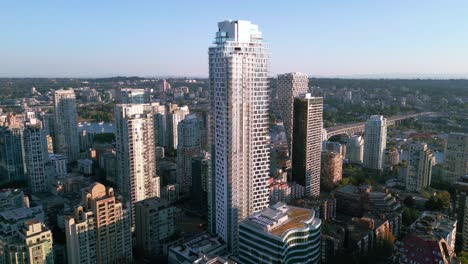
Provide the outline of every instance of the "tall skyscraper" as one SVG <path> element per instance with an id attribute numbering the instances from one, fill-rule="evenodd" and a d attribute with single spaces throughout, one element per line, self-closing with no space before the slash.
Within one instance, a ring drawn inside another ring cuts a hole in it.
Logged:
<path id="1" fill-rule="evenodd" d="M 165 147 L 167 146 L 166 140 L 167 142 L 167 135 L 166 137 L 167 129 L 167 113 L 165 105 L 161 105 L 161 104 L 157 102 L 155 103 L 151 103 L 152 112 L 154 113 L 154 118 L 155 134 L 156 132 L 155 138 L 155 142 L 156 146 L 160 146 Z"/>
<path id="2" fill-rule="evenodd" d="M 213 47 L 209 47 L 209 79 L 211 90 L 212 118 L 212 147 L 213 171 L 216 182 L 216 232 L 228 245 L 229 250 L 236 254 L 238 250 L 238 223 L 252 213 L 263 209 L 268 205 L 269 147 L 268 115 L 270 94 L 268 82 L 268 51 L 258 27 L 250 22 L 238 20 L 239 21 L 225 21 L 218 23 L 218 30 Z"/>
<path id="3" fill-rule="evenodd" d="M 177 150 L 178 142 L 178 124 L 189 114 L 190 114 L 188 106 L 182 106 L 172 111 L 168 114 L 167 132 L 168 138 L 168 148 L 171 149 Z"/>
<path id="4" fill-rule="evenodd" d="M 179 186 L 181 194 L 188 196 L 190 192 L 192 184 L 192 158 L 199 156 L 201 151 L 200 138 L 200 122 L 196 115 L 187 115 L 178 125 L 178 135 L 177 158 L 177 183 Z"/>
<path id="5" fill-rule="evenodd" d="M 293 124 L 292 161 L 292 180 L 305 187 L 305 195 L 309 197 L 318 197 L 320 194 L 321 157 L 322 145 L 322 134 L 323 97 L 312 97 L 311 94 L 304 94 L 294 99 Z"/>
<path id="6" fill-rule="evenodd" d="M 77 124 L 76 99 L 74 91 L 71 89 L 65 90 L 61 89 L 54 92 L 54 142 L 53 144 L 55 153 L 63 154 L 67 155 L 68 162 L 72 162 L 77 160 L 79 155 L 79 142 Z"/>
<path id="7" fill-rule="evenodd" d="M 305 74 L 295 72 L 297 73 L 287 73 L 278 75 L 277 87 L 277 91 L 278 101 L 281 118 L 283 122 L 286 134 L 287 143 L 289 148 L 290 156 L 292 152 L 292 146 L 293 124 L 293 110 L 294 98 L 295 98 L 302 94 L 308 93 L 308 76 Z"/>
<path id="8" fill-rule="evenodd" d="M 453 183 L 459 178 L 468 174 L 468 133 L 450 133 L 447 142 L 445 150 L 445 168 L 446 180 Z"/>
<path id="9" fill-rule="evenodd" d="M 427 144 L 423 143 L 416 142 L 409 144 L 409 156 L 407 161 L 406 180 L 406 191 L 416 191 L 418 192 L 429 187 L 431 182 L 431 177 L 433 162 L 433 156 L 431 151 L 427 148 Z"/>
<path id="10" fill-rule="evenodd" d="M 367 121 L 365 126 L 364 145 L 364 156 L 363 167 L 378 170 L 382 170 L 383 166 L 384 158 L 384 151 L 386 147 L 387 131 L 387 119 L 380 115 L 372 115 Z"/>
<path id="11" fill-rule="evenodd" d="M 54 261 L 52 232 L 41 222 L 35 219 L 32 219 L 25 222 L 21 228 L 17 233 L 15 240 L 7 245 L 4 251 L 6 263 L 19 264 L 34 264 L 38 263 L 45 264 L 53 264 Z"/>
<path id="12" fill-rule="evenodd" d="M 349 163 L 356 164 L 361 164 L 363 163 L 364 151 L 364 140 L 362 136 L 352 136 L 348 141 L 346 145 L 347 150 L 346 153 L 346 159 L 347 157 Z"/>
<path id="13" fill-rule="evenodd" d="M 25 175 L 24 166 L 25 166 L 23 158 L 23 126 L 17 121 L 15 116 L 10 113 L 7 117 L 5 123 L 0 125 L 0 182 L 6 182 L 24 180 L 26 179 Z"/>
<path id="14" fill-rule="evenodd" d="M 24 136 L 24 158 L 26 166 L 26 171 L 29 187 L 33 193 L 48 191 L 51 182 L 52 168 L 47 165 L 49 161 L 48 156 L 46 136 L 45 132 L 42 127 L 41 121 L 36 119 L 32 119 L 25 123 Z"/>
<path id="15" fill-rule="evenodd" d="M 136 202 L 156 196 L 160 197 L 160 185 L 159 178 L 156 173 L 156 153 L 154 141 L 155 134 L 154 129 L 153 112 L 143 109 L 149 105 L 139 104 L 117 104 L 115 110 L 116 157 L 117 171 L 117 186 L 126 201 L 130 201 L 132 205 Z"/>
<path id="16" fill-rule="evenodd" d="M 123 205 L 122 201 L 117 200 L 112 188 L 107 188 L 103 185 L 99 183 L 94 183 L 89 187 L 82 190 L 82 201 L 80 205 L 75 208 L 74 213 L 65 220 L 65 227 L 68 261 L 69 264 L 91 263 L 122 263 L 132 259 L 132 244 L 130 218 L 130 212 Z"/>
<path id="17" fill-rule="evenodd" d="M 191 198 L 192 204 L 202 213 L 208 215 L 208 226 L 213 219 L 211 213 L 211 207 L 215 206 L 212 201 L 208 202 L 208 193 L 209 189 L 208 185 L 208 181 L 211 174 L 211 163 L 209 153 L 203 152 L 198 156 L 191 159 L 192 175 Z"/>

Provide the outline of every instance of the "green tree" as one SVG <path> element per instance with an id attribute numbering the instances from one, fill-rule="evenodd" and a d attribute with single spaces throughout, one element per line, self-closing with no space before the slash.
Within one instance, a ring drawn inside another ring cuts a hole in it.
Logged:
<path id="1" fill-rule="evenodd" d="M 462 251 L 458 254 L 458 258 L 462 264 L 468 264 L 468 252 L 466 251 Z"/>
<path id="2" fill-rule="evenodd" d="M 402 222 L 405 226 L 409 226 L 410 225 L 420 216 L 420 212 L 417 210 L 413 208 L 406 207 L 403 209 L 402 218 Z"/>
<path id="3" fill-rule="evenodd" d="M 426 209 L 431 210 L 440 210 L 445 209 L 450 207 L 450 203 L 451 199 L 450 193 L 447 191 L 441 191 L 436 194 L 436 195 L 429 198 L 425 205 Z"/>

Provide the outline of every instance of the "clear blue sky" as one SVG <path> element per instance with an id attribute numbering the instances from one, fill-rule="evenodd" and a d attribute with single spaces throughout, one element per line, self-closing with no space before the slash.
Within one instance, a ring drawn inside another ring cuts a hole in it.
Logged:
<path id="1" fill-rule="evenodd" d="M 125 75 L 154 76 L 207 76 L 207 50 L 217 30 L 217 22 L 228 19 L 245 19 L 259 25 L 265 40 L 270 44 L 271 58 L 271 75 L 298 70 L 314 76 L 373 75 L 400 76 L 468 76 L 468 1 L 410 0 L 395 0 L 291 1 L 226 0 L 210 1 L 149 1 L 139 0 L 118 1 L 64 0 L 52 1 L 5 1 L 0 4 L 0 77 L 19 77 L 23 76 L 86 77 Z"/>

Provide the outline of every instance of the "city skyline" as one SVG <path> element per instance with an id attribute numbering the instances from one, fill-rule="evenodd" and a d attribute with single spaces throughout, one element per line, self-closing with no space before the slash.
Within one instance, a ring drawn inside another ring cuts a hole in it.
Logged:
<path id="1" fill-rule="evenodd" d="M 205 48 L 205 62 L 202 66 L 209 74 L 207 79 L 183 78 L 155 79 L 128 77 L 92 79 L 72 78 L 0 78 L 0 245 L 0 263 L 20 264 L 87 263 L 249 264 L 314 263 L 468 263 L 468 119 L 466 113 L 468 80 L 326 79 L 316 77 L 300 68 L 309 65 L 324 65 L 322 61 L 313 61 L 290 34 L 305 42 L 312 51 L 322 39 L 290 24 L 299 22 L 301 14 L 313 6 L 325 8 L 327 4 L 296 5 L 290 1 L 287 8 L 271 13 L 278 3 L 261 6 L 270 17 L 281 18 L 268 23 L 259 12 L 259 21 L 219 19 Z M 160 65 L 175 64 L 178 73 L 193 66 L 190 62 L 198 44 L 185 40 L 193 34 L 197 40 L 208 37 L 192 29 L 217 14 L 218 2 L 202 12 L 208 16 L 187 25 L 183 22 L 199 12 L 192 8 L 190 16 L 184 15 L 188 4 L 178 14 L 166 9 L 148 11 L 149 3 L 139 2 L 139 12 L 129 8 L 118 24 L 105 18 L 117 16 L 116 6 L 108 6 L 97 24 L 85 32 L 101 32 L 99 27 L 125 27 L 93 38 L 82 35 L 65 49 L 81 48 L 68 53 L 90 63 L 110 63 L 111 67 L 152 66 L 131 60 L 135 57 L 115 51 L 138 45 L 153 47 L 151 51 L 139 49 L 144 61 L 161 51 L 169 58 Z M 176 58 L 167 50 L 128 33 L 125 22 L 131 17 L 141 22 L 145 14 L 166 17 L 169 11 L 171 17 L 181 17 L 180 21 L 163 21 L 170 31 L 184 25 L 184 31 L 175 31 L 180 37 L 154 32 L 175 44 L 171 48 L 179 52 Z M 270 61 L 286 59 L 273 53 L 275 44 L 289 46 L 287 60 L 294 62 L 294 69 L 282 71 L 275 77 Z M 121 58 L 120 63 L 102 58 L 103 38 L 110 38 L 116 32 L 125 37 L 104 49 Z M 257 12 L 258 2 L 244 4 L 239 0 L 228 12 Z M 61 5 L 42 5 L 37 10 L 32 3 L 32 18 L 46 6 L 57 15 L 50 21 L 62 21 Z M 99 14 L 101 2 L 85 10 L 75 9 L 63 23 L 66 27 L 75 14 Z M 311 28 L 327 29 L 329 25 L 320 12 Z M 337 5 L 350 8 L 347 15 L 359 16 L 352 8 L 360 8 L 361 2 Z M 347 44 L 352 58 L 353 39 L 347 42 L 344 34 L 335 45 Z M 382 8 L 382 3 L 367 3 L 360 12 Z M 83 52 L 91 44 L 96 56 L 89 62 Z M 378 18 L 392 17 L 390 28 L 402 23 L 387 11 Z M 389 51 L 385 54 L 399 63 L 412 64 Z M 67 34 L 56 31 L 57 46 L 67 39 Z M 388 63 L 373 56 L 375 49 L 366 54 L 376 63 Z M 357 70 L 367 62 L 363 59 L 347 70 Z M 373 42 L 360 41 L 363 49 L 386 38 Z M 330 54 L 339 58 L 344 56 L 338 48 Z M 54 60 L 46 61 L 41 70 L 47 70 Z M 330 10 L 341 22 L 340 10 Z M 33 29 L 47 22 L 29 23 Z M 24 65 L 35 66 L 35 56 Z M 335 68 L 330 60 L 323 69 Z M 444 64 L 425 65 L 447 69 Z M 414 43 L 402 46 L 411 51 Z M 263 31 L 262 23 L 273 25 Z M 446 59 L 457 64 L 450 56 L 440 56 Z M 284 28 L 288 33 L 277 38 Z M 431 58 L 441 55 L 431 51 Z M 189 64 L 179 64 L 180 57 Z M 397 41 L 409 41 L 399 36 Z"/>
<path id="2" fill-rule="evenodd" d="M 417 2 L 394 1 L 390 4 L 361 1 L 350 3 L 337 2 L 325 3 L 312 3 L 301 1 L 290 3 L 266 3 L 261 1 L 249 4 L 249 9 L 239 5 L 226 7 L 224 3 L 208 1 L 201 3 L 184 3 L 184 10 L 179 2 L 163 3 L 142 2 L 138 5 L 122 2 L 115 2 L 111 5 L 106 1 L 98 3 L 89 2 L 70 4 L 48 2 L 32 3 L 27 11 L 18 3 L 8 3 L 0 20 L 5 37 L 0 46 L 0 77 L 107 77 L 121 75 L 125 76 L 166 77 L 174 76 L 207 77 L 208 56 L 205 47 L 210 45 L 210 34 L 215 28 L 212 24 L 225 19 L 243 19 L 261 25 L 272 54 L 270 76 L 285 72 L 299 71 L 315 77 L 388 78 L 468 78 L 468 53 L 463 49 L 468 43 L 466 17 L 463 12 L 468 4 L 461 1 L 453 1 L 442 5 L 436 1 L 425 1 L 423 6 Z M 278 19 L 275 14 L 280 14 L 285 19 Z M 204 10 L 202 17 L 197 10 Z"/>

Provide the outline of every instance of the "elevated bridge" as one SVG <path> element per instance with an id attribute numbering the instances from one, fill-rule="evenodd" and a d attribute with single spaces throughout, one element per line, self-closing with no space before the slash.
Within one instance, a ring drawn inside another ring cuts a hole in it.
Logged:
<path id="1" fill-rule="evenodd" d="M 360 122 L 356 123 L 339 125 L 327 128 L 326 127 L 327 134 L 327 138 L 329 139 L 334 136 L 341 135 L 346 135 L 349 137 L 356 134 L 364 132 L 365 126 L 365 122 Z M 398 125 L 404 120 L 418 117 L 423 116 L 434 115 L 439 114 L 434 112 L 423 112 L 419 113 L 407 114 L 402 115 L 398 115 L 387 117 L 387 126 L 391 126 Z"/>

